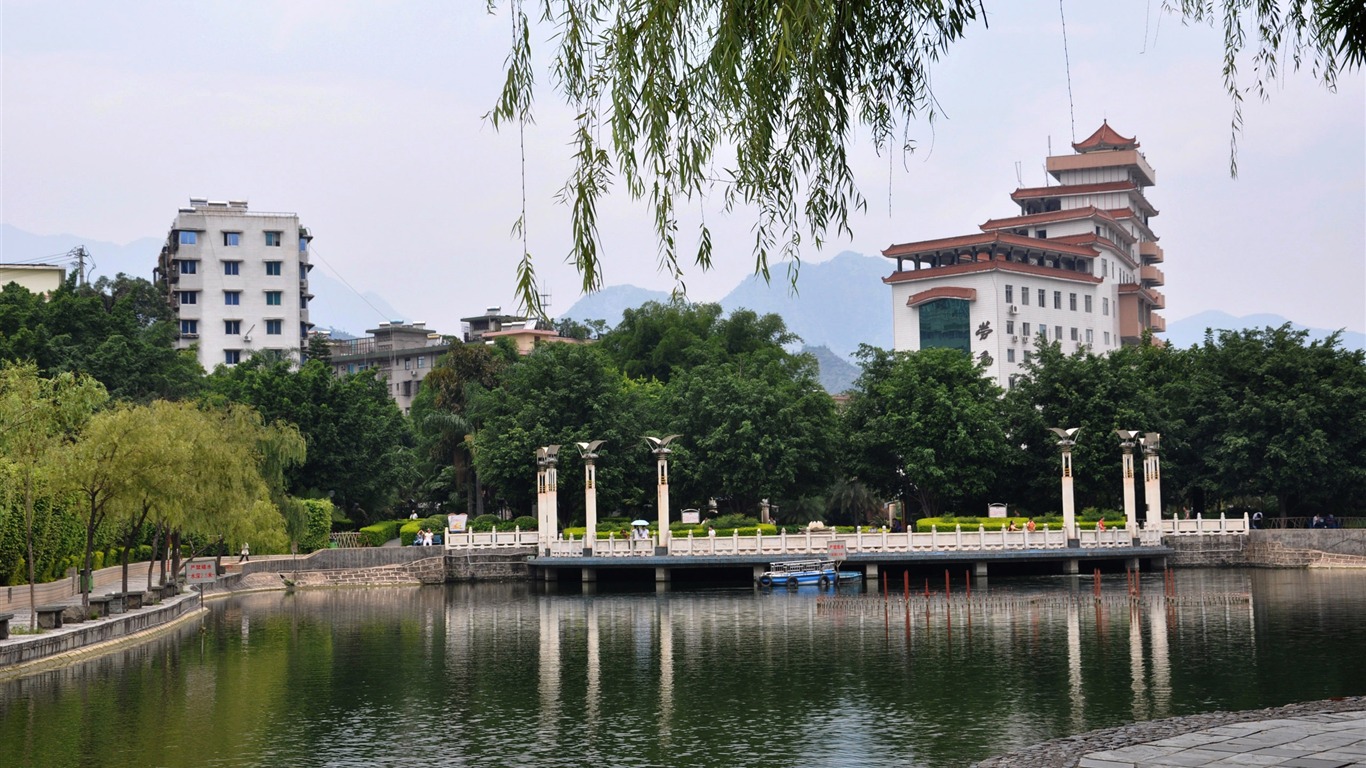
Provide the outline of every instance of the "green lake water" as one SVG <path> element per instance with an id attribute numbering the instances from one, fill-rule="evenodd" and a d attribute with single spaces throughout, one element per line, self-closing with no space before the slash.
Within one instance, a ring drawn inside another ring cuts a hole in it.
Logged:
<path id="1" fill-rule="evenodd" d="M 153 640 L 64 668 L 0 683 L 0 766 L 895 766 L 958 766 L 1045 739 L 1146 719 L 1366 693 L 1366 574 L 1361 571 L 1179 571 L 1176 601 L 1163 601 L 1161 575 L 1145 576 L 1141 603 L 1128 603 L 1124 575 L 1106 575 L 1098 603 L 1089 577 L 994 579 L 976 584 L 970 604 L 956 585 L 952 603 L 862 594 L 731 588 L 563 593 L 530 583 L 258 593 L 209 603 L 210 613 Z"/>

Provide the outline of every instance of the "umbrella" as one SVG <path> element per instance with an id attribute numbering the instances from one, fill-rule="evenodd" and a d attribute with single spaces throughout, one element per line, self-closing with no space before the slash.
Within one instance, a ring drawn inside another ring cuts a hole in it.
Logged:
<path id="1" fill-rule="evenodd" d="M 645 520 L 641 519 L 633 520 L 631 524 L 633 526 L 648 526 L 649 522 Z"/>

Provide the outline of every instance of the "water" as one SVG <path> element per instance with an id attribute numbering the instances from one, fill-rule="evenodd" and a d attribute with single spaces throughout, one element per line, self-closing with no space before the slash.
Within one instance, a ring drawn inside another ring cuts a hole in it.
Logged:
<path id="1" fill-rule="evenodd" d="M 813 591 L 762 593 L 747 589 L 549 595 L 532 583 L 249 594 L 212 604 L 209 616 L 153 641 L 66 668 L 0 684 L 0 766 L 957 766 L 1049 738 L 1138 720 L 1366 693 L 1366 573 L 1310 571 L 1184 571 L 1179 574 L 1180 605 L 1162 604 L 1160 575 L 1144 580 L 1145 603 L 1131 612 L 1122 575 L 1106 577 L 1099 606 L 1091 598 L 1091 578 L 994 579 L 970 609 L 955 590 L 955 603 L 912 601 L 911 610 L 851 591 L 832 601 Z"/>

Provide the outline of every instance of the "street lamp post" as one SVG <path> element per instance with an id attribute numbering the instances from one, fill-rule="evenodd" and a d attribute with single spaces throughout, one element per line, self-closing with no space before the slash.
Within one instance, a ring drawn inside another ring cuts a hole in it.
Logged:
<path id="1" fill-rule="evenodd" d="M 655 456 L 657 461 L 658 540 L 655 555 L 668 555 L 669 542 L 668 455 L 672 452 L 667 446 L 681 435 L 674 434 L 661 438 L 648 436 L 644 438 Z"/>
<path id="2" fill-rule="evenodd" d="M 586 530 L 584 541 L 583 555 L 591 558 L 596 541 L 597 529 L 596 479 L 595 461 L 598 457 L 596 450 L 606 441 L 602 440 L 575 443 L 584 462 L 584 471 Z"/>
<path id="3" fill-rule="evenodd" d="M 1151 432 L 1144 434 L 1141 440 L 1145 459 L 1144 463 L 1145 475 L 1145 501 L 1147 505 L 1145 527 L 1154 530 L 1160 529 L 1161 512 L 1160 465 L 1158 453 L 1160 442 L 1160 433 Z"/>
<path id="4" fill-rule="evenodd" d="M 1124 430 L 1114 430 L 1119 439 L 1123 454 L 1122 465 L 1122 477 L 1126 525 L 1131 538 L 1132 545 L 1137 546 L 1139 542 L 1134 482 L 1134 463 L 1133 450 L 1135 446 L 1135 439 L 1140 433 L 1136 431 Z"/>
<path id="5" fill-rule="evenodd" d="M 537 449 L 536 456 L 538 468 L 538 542 L 544 555 L 549 556 L 551 546 L 557 531 L 557 467 L 559 445 L 550 445 Z"/>
<path id="6" fill-rule="evenodd" d="M 1049 428 L 1059 437 L 1058 445 L 1061 449 L 1062 467 L 1062 489 L 1063 527 L 1068 547 L 1079 547 L 1079 535 L 1076 528 L 1071 448 L 1075 445 L 1075 436 L 1080 428 L 1064 428 L 1053 427 Z"/>

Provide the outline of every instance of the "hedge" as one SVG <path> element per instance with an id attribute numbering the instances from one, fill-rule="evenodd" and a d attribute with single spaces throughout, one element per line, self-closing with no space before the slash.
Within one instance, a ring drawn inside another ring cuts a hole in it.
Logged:
<path id="1" fill-rule="evenodd" d="M 410 521 L 401 519 L 397 520 L 380 521 L 358 529 L 361 536 L 369 546 L 382 546 L 389 541 L 400 536 L 399 532 L 402 526 Z"/>

